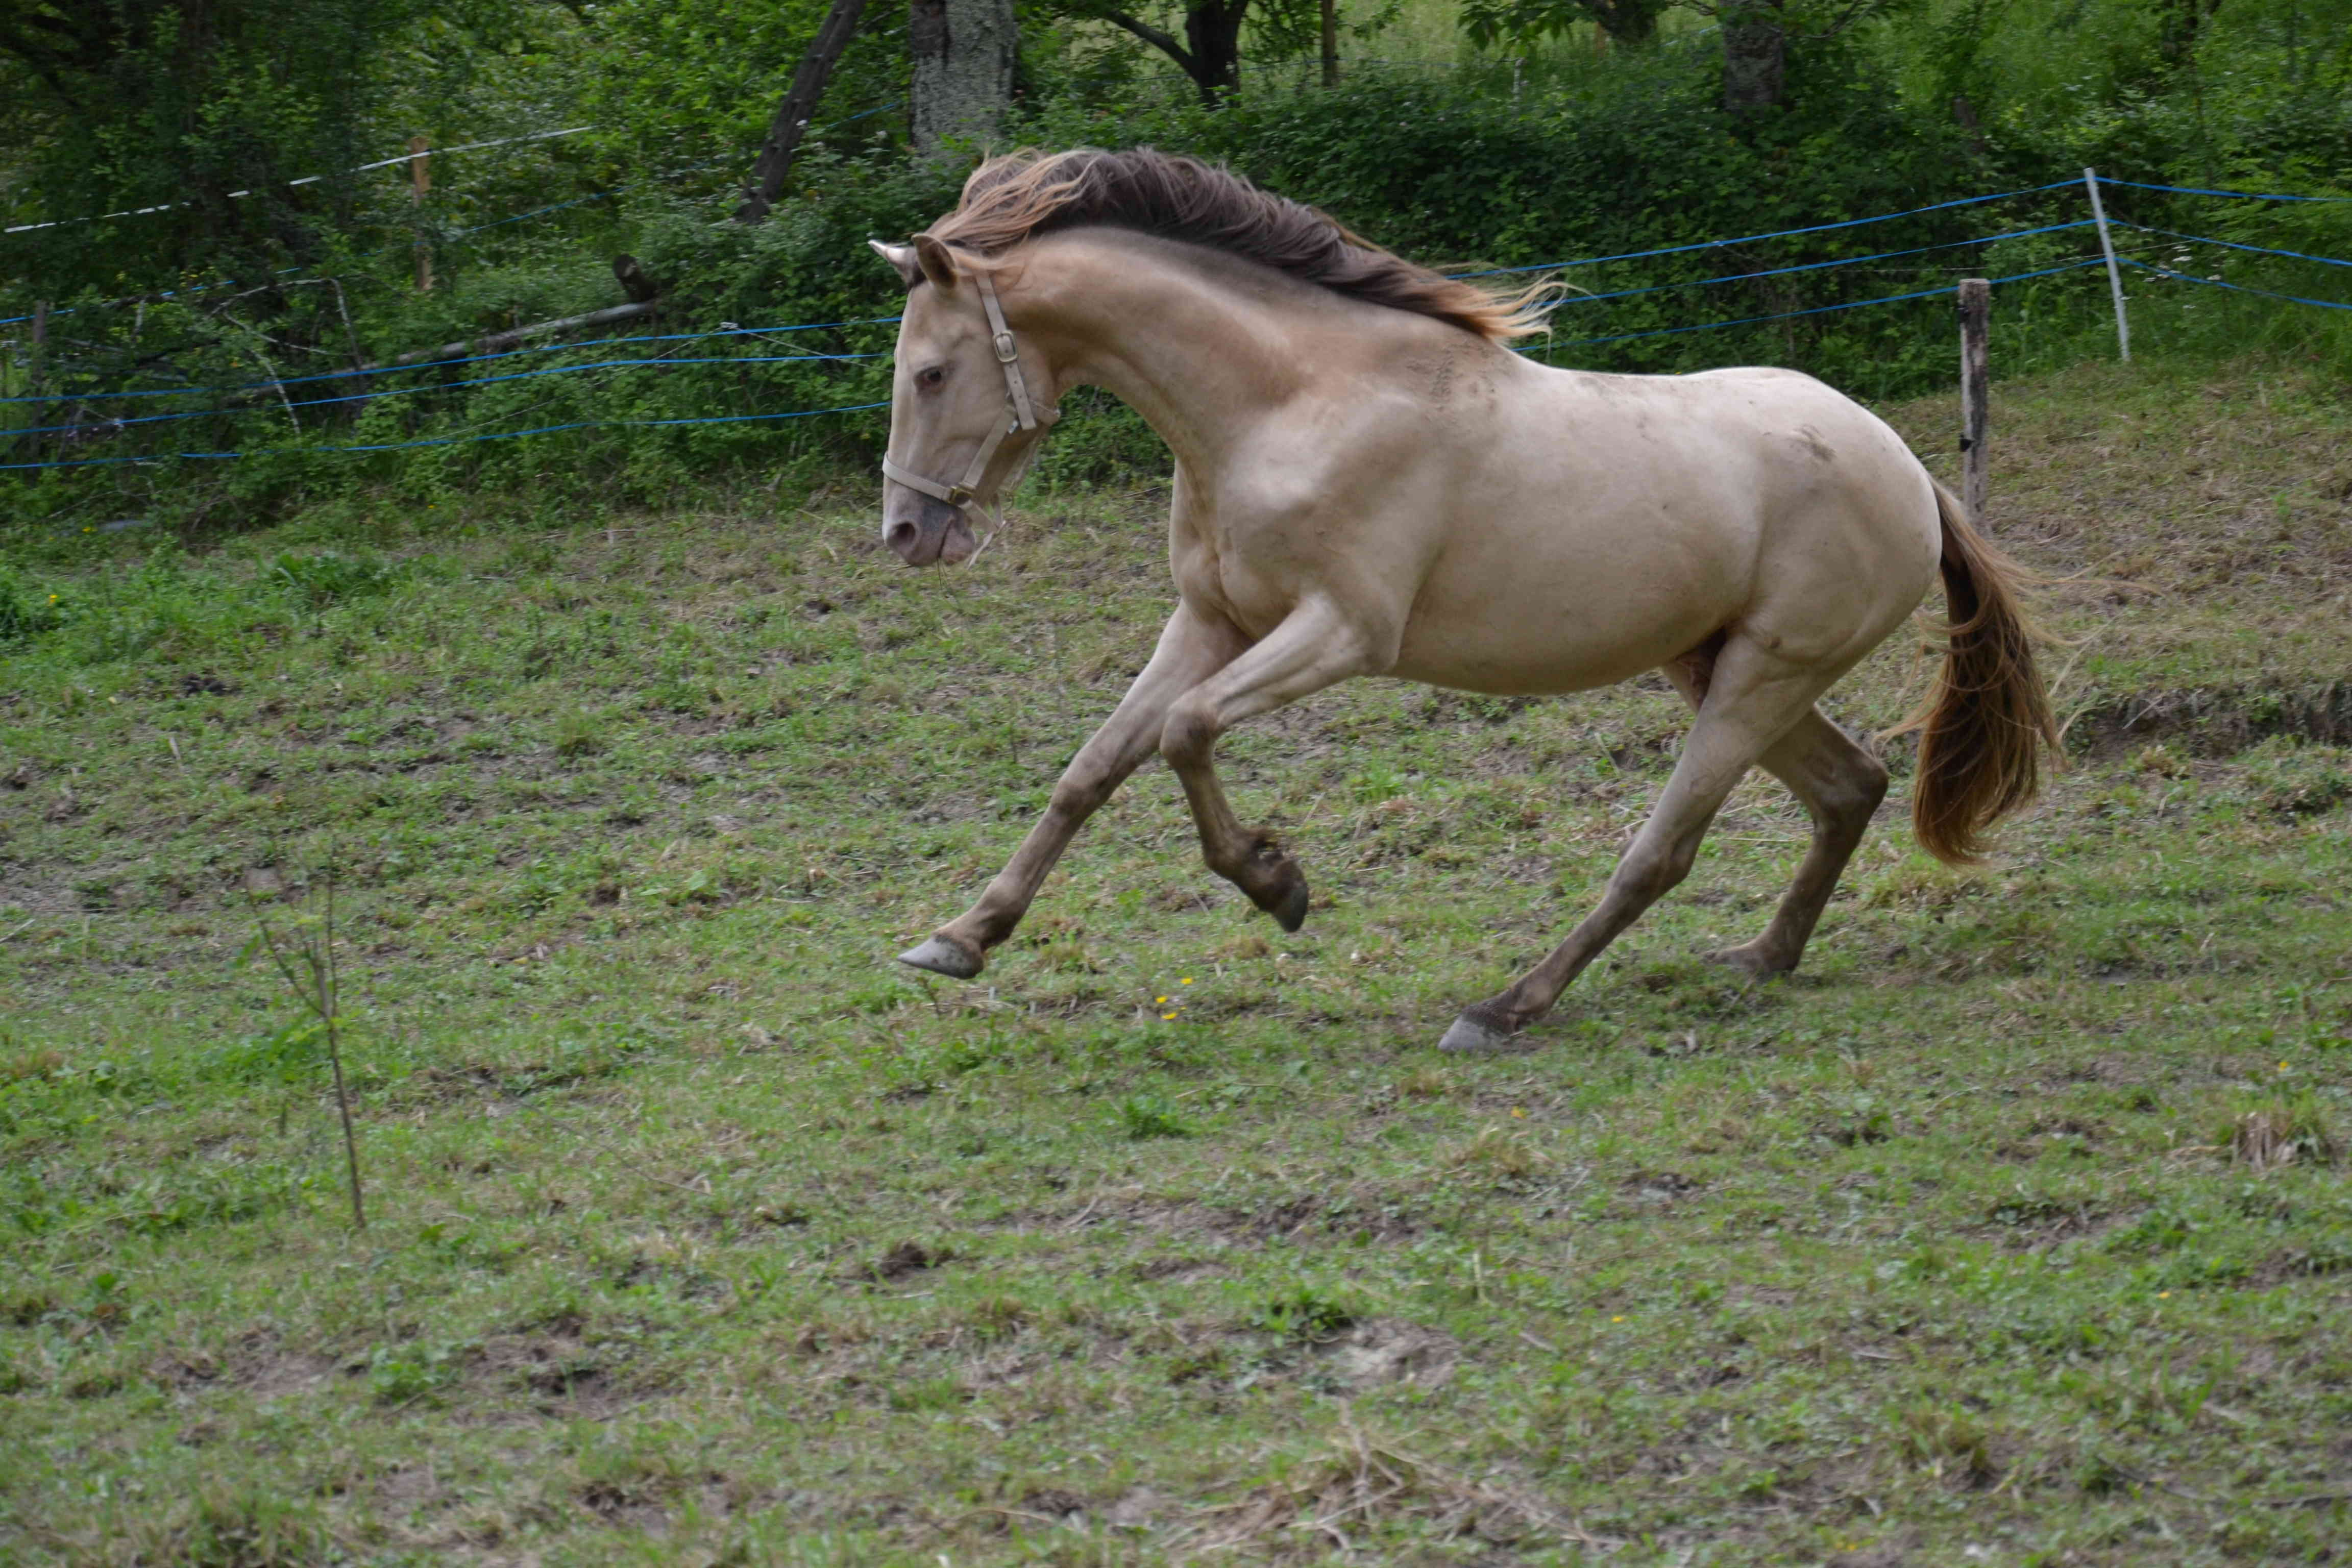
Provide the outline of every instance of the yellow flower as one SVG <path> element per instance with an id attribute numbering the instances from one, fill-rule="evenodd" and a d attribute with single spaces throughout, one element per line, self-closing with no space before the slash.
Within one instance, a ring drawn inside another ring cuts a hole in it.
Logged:
<path id="1" fill-rule="evenodd" d="M 1154 998 L 1157 1004 L 1164 1005 L 1168 1004 L 1170 999 L 1167 995 L 1160 995 Z"/>
<path id="2" fill-rule="evenodd" d="M 1177 1015 L 1173 1012 L 1169 1012 L 1161 1015 L 1163 1021 L 1171 1021 L 1176 1018 Z"/>
<path id="3" fill-rule="evenodd" d="M 2167 1299 L 2170 1296 L 2171 1292 L 2168 1290 L 2158 1292 L 2158 1296 L 2159 1300 Z"/>
<path id="4" fill-rule="evenodd" d="M 1192 977 L 1182 977 L 1179 980 L 1181 984 L 1188 985 L 1193 983 Z"/>
<path id="5" fill-rule="evenodd" d="M 1625 1318 L 1622 1315 L 1618 1315 L 1612 1318 L 1612 1321 L 1621 1323 L 1624 1321 Z"/>
<path id="6" fill-rule="evenodd" d="M 1524 1118 L 1526 1114 L 1523 1109 L 1514 1107 L 1511 1113 L 1514 1117 L 1520 1118 Z"/>

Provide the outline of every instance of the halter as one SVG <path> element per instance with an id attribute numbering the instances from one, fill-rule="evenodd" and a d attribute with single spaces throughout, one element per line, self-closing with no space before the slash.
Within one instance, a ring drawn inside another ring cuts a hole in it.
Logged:
<path id="1" fill-rule="evenodd" d="M 1051 426 L 1062 416 L 1058 406 L 1048 406 L 1040 414 L 1033 405 L 1019 362 L 1019 351 L 1003 312 L 992 279 L 985 271 L 974 271 L 973 275 L 981 294 L 995 353 L 1006 379 L 1011 414 L 1010 424 L 993 426 L 958 482 L 947 486 L 906 468 L 886 455 L 879 465 L 886 478 L 960 509 L 972 506 L 975 489 L 999 447 L 1012 434 Z"/>

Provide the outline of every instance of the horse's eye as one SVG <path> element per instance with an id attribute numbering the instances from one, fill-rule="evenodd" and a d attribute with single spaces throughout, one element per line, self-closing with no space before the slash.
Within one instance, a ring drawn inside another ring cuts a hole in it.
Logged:
<path id="1" fill-rule="evenodd" d="M 944 368 L 935 366 L 921 370 L 916 378 L 919 386 L 926 388 L 936 388 L 943 383 L 945 374 Z"/>

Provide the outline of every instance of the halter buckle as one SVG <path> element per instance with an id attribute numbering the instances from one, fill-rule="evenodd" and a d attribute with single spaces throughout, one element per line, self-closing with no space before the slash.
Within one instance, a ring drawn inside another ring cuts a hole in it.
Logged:
<path id="1" fill-rule="evenodd" d="M 995 354 L 1001 363 L 1013 364 L 1017 361 L 1017 350 L 1010 330 L 996 332 L 992 340 Z"/>

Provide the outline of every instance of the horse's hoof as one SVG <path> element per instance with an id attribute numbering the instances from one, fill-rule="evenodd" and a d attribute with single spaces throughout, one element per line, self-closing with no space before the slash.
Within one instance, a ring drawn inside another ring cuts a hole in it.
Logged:
<path id="1" fill-rule="evenodd" d="M 1474 1017 L 1466 1011 L 1454 1020 L 1438 1045 L 1441 1051 L 1457 1054 L 1492 1054 L 1526 1048 L 1514 1033 L 1496 1028 Z"/>
<path id="2" fill-rule="evenodd" d="M 976 949 L 936 935 L 899 955 L 898 961 L 915 968 L 959 980 L 970 980 L 982 973 L 985 957 Z"/>
<path id="3" fill-rule="evenodd" d="M 1706 952 L 1703 956 L 1706 962 L 1735 969 L 1758 981 L 1776 979 L 1793 972 L 1794 964 L 1780 965 L 1759 951 L 1753 943 Z"/>
<path id="4" fill-rule="evenodd" d="M 1309 890 L 1303 875 L 1294 870 L 1293 880 L 1276 903 L 1266 910 L 1285 932 L 1295 932 L 1301 929 L 1307 916 L 1310 899 Z"/>

